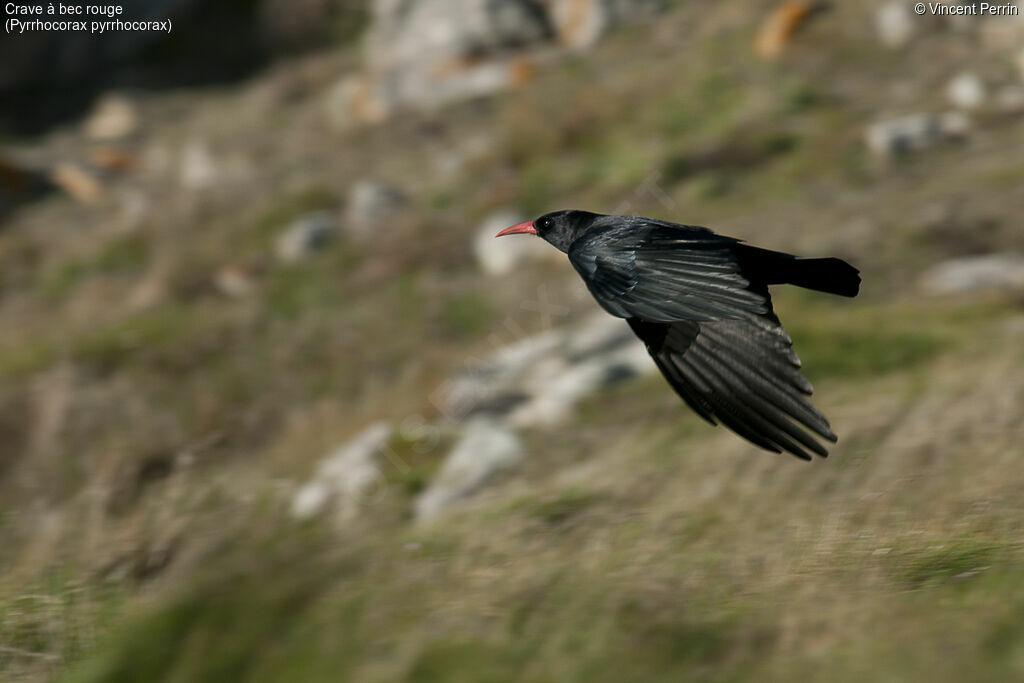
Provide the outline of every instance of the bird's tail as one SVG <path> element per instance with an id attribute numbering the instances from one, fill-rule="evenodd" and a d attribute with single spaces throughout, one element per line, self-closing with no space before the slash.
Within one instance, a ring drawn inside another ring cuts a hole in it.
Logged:
<path id="1" fill-rule="evenodd" d="M 736 253 L 740 261 L 742 272 L 753 280 L 771 284 L 791 284 L 818 291 L 849 297 L 854 297 L 858 294 L 861 280 L 858 270 L 845 261 L 835 257 L 821 258 L 798 258 L 792 255 L 740 244 L 736 246 Z"/>

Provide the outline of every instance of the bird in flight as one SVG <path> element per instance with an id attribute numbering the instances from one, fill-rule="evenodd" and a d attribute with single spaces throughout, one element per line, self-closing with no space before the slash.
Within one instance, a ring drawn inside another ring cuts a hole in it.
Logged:
<path id="1" fill-rule="evenodd" d="M 807 401 L 813 387 L 800 373 L 801 363 L 772 306 L 768 285 L 789 284 L 848 297 L 856 297 L 861 282 L 858 270 L 839 258 L 804 258 L 752 246 L 703 228 L 636 216 L 603 215 L 579 210 L 556 211 L 502 230 L 497 236 L 525 233 L 541 237 L 566 254 L 596 300 L 611 315 L 624 318 L 646 347 L 669 384 L 696 413 L 713 425 L 720 422 L 760 448 L 779 453 L 785 451 L 805 460 L 829 454 L 820 440 L 838 441 L 825 417 Z"/>

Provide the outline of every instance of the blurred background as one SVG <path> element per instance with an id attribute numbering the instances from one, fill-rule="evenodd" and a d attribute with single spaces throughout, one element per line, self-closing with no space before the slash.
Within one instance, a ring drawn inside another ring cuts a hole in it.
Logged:
<path id="1" fill-rule="evenodd" d="M 0 679 L 15 681 L 230 681 L 1018 680 L 1024 669 L 1024 17 L 915 15 L 912 2 L 576 0 L 140 0 L 125 7 L 121 20 L 173 20 L 172 32 L 4 33 L 0 49 Z M 767 248 L 850 260 L 865 282 L 855 301 L 782 288 L 775 305 L 840 440 L 829 459 L 811 463 L 767 453 L 697 418 L 672 393 L 623 323 L 600 312 L 561 253 L 530 237 L 491 237 L 510 224 L 562 207 L 645 215 L 706 226 Z"/>

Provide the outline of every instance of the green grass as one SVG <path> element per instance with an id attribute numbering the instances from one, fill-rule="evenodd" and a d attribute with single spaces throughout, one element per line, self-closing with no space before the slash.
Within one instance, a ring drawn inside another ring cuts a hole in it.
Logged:
<path id="1" fill-rule="evenodd" d="M 303 264 L 278 267 L 268 276 L 265 298 L 267 309 L 271 315 L 285 319 L 294 319 L 313 310 L 320 310 L 338 308 L 344 305 L 344 300 L 340 285 L 340 276 L 321 266 Z"/>
<path id="2" fill-rule="evenodd" d="M 792 288 L 787 288 L 776 294 L 776 310 L 794 342 L 794 347 L 803 364 L 804 371 L 811 380 L 831 378 L 852 379 L 876 377 L 919 368 L 940 355 L 958 348 L 969 339 L 966 328 L 956 321 L 965 314 L 981 326 L 999 318 L 1000 313 L 990 310 L 909 310 L 904 306 L 884 306 L 856 300 L 850 302 Z"/>
<path id="3" fill-rule="evenodd" d="M 451 439 L 449 435 L 435 428 L 430 428 L 422 434 L 400 430 L 390 438 L 382 464 L 385 474 L 385 481 L 399 486 L 406 497 L 413 497 L 423 490 L 443 463 L 444 459 L 451 445 Z"/>
<path id="4" fill-rule="evenodd" d="M 95 649 L 99 632 L 98 626 L 109 622 L 123 610 L 128 594 L 123 586 L 79 579 L 79 570 L 66 566 L 47 571 L 36 577 L 17 594 L 5 590 L 0 596 L 0 643 L 5 649 L 0 652 L 0 676 L 17 670 L 22 664 L 39 662 L 40 657 L 55 669 L 68 662 L 77 660 Z"/>
<path id="5" fill-rule="evenodd" d="M 30 344 L 17 348 L 0 351 L 0 378 L 11 380 L 19 379 L 43 370 L 52 365 L 57 358 L 57 354 L 49 342 L 37 340 Z"/>
<path id="6" fill-rule="evenodd" d="M 495 313 L 488 299 L 480 293 L 468 292 L 448 298 L 442 303 L 441 314 L 441 322 L 443 333 L 448 338 L 459 340 L 479 338 L 493 328 Z"/>
<path id="7" fill-rule="evenodd" d="M 897 562 L 896 575 L 901 583 L 912 589 L 924 589 L 947 583 L 970 578 L 973 573 L 990 569 L 992 564 L 1006 551 L 999 546 L 968 540 L 932 548 L 916 553 L 906 553 L 896 558 Z"/>
<path id="8" fill-rule="evenodd" d="M 599 500 L 599 496 L 590 492 L 570 489 L 563 492 L 551 499 L 541 501 L 531 510 L 531 516 L 541 521 L 548 526 L 559 526 L 571 522 L 573 518 L 583 513 Z"/>
<path id="9" fill-rule="evenodd" d="M 168 304 L 132 316 L 98 330 L 83 332 L 70 342 L 70 356 L 72 361 L 100 375 L 106 375 L 120 368 L 140 364 L 167 372 L 173 372 L 192 368 L 205 359 L 224 352 L 223 339 L 226 329 L 213 309 L 204 312 L 177 304 Z"/>
<path id="10" fill-rule="evenodd" d="M 796 348 L 809 376 L 816 378 L 863 378 L 912 369 L 927 362 L 949 346 L 946 340 L 934 334 L 905 332 L 837 330 L 832 332 L 826 330 L 804 331 L 798 329 L 790 333 L 796 341 Z"/>
<path id="11" fill-rule="evenodd" d="M 85 279 L 94 275 L 114 275 L 139 273 L 143 270 L 149 259 L 150 246 L 147 238 L 141 235 L 130 235 L 114 239 L 97 254 L 89 259 L 65 262 L 40 276 L 37 287 L 44 297 L 51 300 L 61 299 L 68 294 Z"/>

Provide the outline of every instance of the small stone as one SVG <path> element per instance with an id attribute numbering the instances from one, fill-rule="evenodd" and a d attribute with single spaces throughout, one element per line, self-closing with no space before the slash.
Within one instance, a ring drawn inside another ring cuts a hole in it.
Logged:
<path id="1" fill-rule="evenodd" d="M 229 264 L 221 267 L 217 272 L 214 279 L 217 290 L 229 298 L 242 298 L 249 295 L 254 291 L 256 284 L 255 278 L 250 270 L 237 264 Z"/>
<path id="2" fill-rule="evenodd" d="M 926 292 L 934 295 L 959 294 L 988 289 L 1015 292 L 1024 291 L 1024 256 L 1010 252 L 958 258 L 943 262 L 930 269 L 921 279 Z"/>
<path id="3" fill-rule="evenodd" d="M 275 246 L 275 251 L 279 260 L 284 263 L 296 263 L 323 249 L 334 238 L 337 228 L 337 220 L 335 214 L 329 211 L 320 211 L 299 217 L 289 225 L 279 237 Z"/>
<path id="4" fill-rule="evenodd" d="M 907 44 L 913 35 L 915 26 L 915 18 L 911 15 L 907 3 L 900 1 L 887 2 L 877 8 L 875 15 L 875 24 L 880 41 L 886 46 L 892 48 L 900 48 Z"/>
<path id="5" fill-rule="evenodd" d="M 356 183 L 350 191 L 344 220 L 345 230 L 355 235 L 368 236 L 387 228 L 387 223 L 402 214 L 409 204 L 407 196 L 396 187 L 372 180 L 363 180 Z"/>
<path id="6" fill-rule="evenodd" d="M 949 83 L 946 90 L 947 97 L 954 106 L 970 110 L 975 109 L 981 105 L 985 96 L 985 88 L 983 83 L 977 75 L 972 73 L 961 73 L 952 79 Z"/>
<path id="7" fill-rule="evenodd" d="M 378 422 L 363 430 L 359 435 L 330 454 L 320 463 L 312 480 L 299 490 L 292 501 L 291 514 L 297 519 L 308 519 L 325 513 L 330 505 L 335 504 L 341 521 L 345 521 L 355 516 L 362 500 L 372 488 L 383 481 L 382 467 L 379 462 L 393 430 L 387 422 Z"/>
<path id="8" fill-rule="evenodd" d="M 439 473 L 415 502 L 415 513 L 418 521 L 431 521 L 454 503 L 473 494 L 497 473 L 518 463 L 525 455 L 524 448 L 516 433 L 489 420 L 477 419 L 468 423 L 461 438 L 446 458 Z"/>
<path id="9" fill-rule="evenodd" d="M 220 170 L 207 146 L 200 142 L 192 142 L 187 145 L 183 154 L 180 175 L 181 184 L 187 189 L 198 190 L 206 189 L 216 184 Z"/>
<path id="10" fill-rule="evenodd" d="M 131 100 L 121 95 L 111 94 L 103 97 L 98 101 L 85 123 L 85 133 L 90 139 L 107 141 L 118 140 L 129 136 L 137 130 L 138 124 L 138 117 L 135 105 Z"/>
<path id="11" fill-rule="evenodd" d="M 495 239 L 496 234 L 502 229 L 527 220 L 527 218 L 510 210 L 503 210 L 492 214 L 485 219 L 478 230 L 474 242 L 474 249 L 477 261 L 484 273 L 495 276 L 505 275 L 513 271 L 525 262 L 542 260 L 559 253 L 542 240 L 527 235 L 510 237 L 506 239 Z"/>

